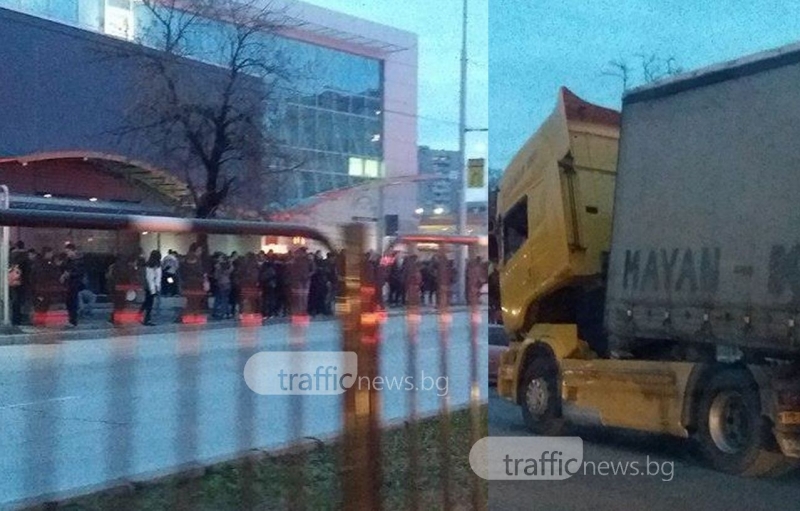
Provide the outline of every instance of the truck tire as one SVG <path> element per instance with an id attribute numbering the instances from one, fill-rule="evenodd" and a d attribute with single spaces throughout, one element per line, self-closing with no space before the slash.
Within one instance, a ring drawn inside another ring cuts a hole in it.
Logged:
<path id="1" fill-rule="evenodd" d="M 724 472 L 749 477 L 761 477 L 778 475 L 791 467 L 790 461 L 778 451 L 771 447 L 774 442 L 767 419 L 761 415 L 761 407 L 757 385 L 746 370 L 725 370 L 712 375 L 703 388 L 697 409 L 697 424 L 696 441 L 701 455 L 714 469 Z"/>
<path id="2" fill-rule="evenodd" d="M 523 419 L 529 430 L 536 435 L 551 436 L 559 435 L 564 430 L 564 421 L 561 415 L 561 399 L 558 387 L 558 369 L 554 361 L 547 358 L 539 357 L 531 361 L 524 371 L 520 389 L 520 403 Z"/>

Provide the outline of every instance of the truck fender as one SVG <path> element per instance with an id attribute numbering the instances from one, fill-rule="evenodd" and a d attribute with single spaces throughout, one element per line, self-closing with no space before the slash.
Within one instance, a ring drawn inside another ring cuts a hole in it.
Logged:
<path id="1" fill-rule="evenodd" d="M 775 421 L 775 404 L 772 393 L 772 381 L 775 376 L 775 372 L 770 366 L 756 365 L 748 365 L 747 367 L 754 379 L 758 387 L 761 405 L 761 412 L 762 416 L 767 417 L 774 425 Z"/>
<path id="2" fill-rule="evenodd" d="M 530 360 L 539 357 L 549 357 L 559 366 L 560 361 L 566 358 L 587 359 L 596 357 L 589 348 L 587 343 L 578 338 L 577 326 L 573 324 L 548 324 L 542 323 L 535 325 L 525 337 L 519 348 L 519 354 L 516 359 L 514 373 L 516 380 L 514 384 L 514 401 L 519 403 L 519 386 L 521 377 Z"/>
<path id="3" fill-rule="evenodd" d="M 758 387 L 762 415 L 773 419 L 770 380 L 772 376 L 768 368 L 756 365 L 727 364 L 717 363 L 712 364 L 702 363 L 697 363 L 693 369 L 687 385 L 683 404 L 682 417 L 683 424 L 690 433 L 695 431 L 696 425 L 697 412 L 696 407 L 699 401 L 699 395 L 706 383 L 716 371 L 735 369 L 744 369 Z"/>
<path id="4" fill-rule="evenodd" d="M 546 345 L 551 349 L 554 356 L 557 360 L 568 358 L 594 358 L 589 348 L 587 343 L 578 338 L 577 324 L 553 324 L 541 323 L 533 326 L 526 336 L 525 340 L 531 339 Z"/>

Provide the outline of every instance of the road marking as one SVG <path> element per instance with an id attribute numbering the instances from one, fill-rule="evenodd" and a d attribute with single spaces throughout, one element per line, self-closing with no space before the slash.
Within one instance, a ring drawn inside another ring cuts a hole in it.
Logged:
<path id="1" fill-rule="evenodd" d="M 78 396 L 66 396 L 64 397 L 54 398 L 36 401 L 6 405 L 1 405 L 0 409 L 9 409 L 30 406 L 38 405 L 47 403 L 52 402 L 62 402 L 77 399 L 80 397 Z"/>

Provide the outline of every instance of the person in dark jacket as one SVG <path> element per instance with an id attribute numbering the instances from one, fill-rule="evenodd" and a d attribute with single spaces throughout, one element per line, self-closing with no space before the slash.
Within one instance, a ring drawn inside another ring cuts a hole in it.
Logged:
<path id="1" fill-rule="evenodd" d="M 397 252 L 395 252 L 391 265 L 388 272 L 389 290 L 389 306 L 398 306 L 402 304 L 402 286 L 403 282 L 402 262 Z"/>
<path id="2" fill-rule="evenodd" d="M 277 316 L 279 311 L 279 285 L 278 264 L 272 250 L 266 255 L 259 268 L 259 277 L 258 277 L 261 294 L 262 316 L 266 318 Z"/>
<path id="3" fill-rule="evenodd" d="M 436 261 L 435 259 L 431 259 L 424 262 L 421 269 L 422 285 L 422 304 L 431 306 L 435 304 L 435 297 L 437 292 Z"/>
<path id="4" fill-rule="evenodd" d="M 300 247 L 293 254 L 288 264 L 288 268 L 289 286 L 291 290 L 292 301 L 290 307 L 290 314 L 295 315 L 304 315 L 308 312 L 310 280 L 313 269 L 313 263 L 309 256 L 305 247 Z"/>
<path id="5" fill-rule="evenodd" d="M 328 252 L 325 259 L 325 266 L 327 270 L 327 291 L 325 303 L 325 315 L 332 315 L 334 312 L 338 287 L 338 280 L 339 276 L 337 259 L 334 253 Z"/>
<path id="6" fill-rule="evenodd" d="M 241 311 L 243 272 L 243 259 L 235 250 L 231 255 L 229 260 L 231 268 L 230 277 L 230 286 L 227 317 L 231 318 L 236 317 Z"/>
<path id="7" fill-rule="evenodd" d="M 277 297 L 278 301 L 277 307 L 280 315 L 284 317 L 288 316 L 290 313 L 291 302 L 292 298 L 291 291 L 291 287 L 289 271 L 289 262 L 290 260 L 288 255 L 285 255 L 276 259 L 276 264 L 278 287 Z"/>
<path id="8" fill-rule="evenodd" d="M 199 243 L 193 243 L 190 248 L 186 256 L 180 263 L 178 270 L 178 274 L 181 292 L 186 298 L 186 307 L 182 314 L 183 317 L 198 315 L 204 313 L 206 309 L 207 286 L 208 284 L 203 262 L 203 246 Z"/>
<path id="9" fill-rule="evenodd" d="M 314 316 L 326 313 L 326 301 L 328 289 L 328 278 L 326 265 L 318 250 L 313 257 L 313 261 L 309 287 L 308 310 L 309 315 Z"/>
<path id="10" fill-rule="evenodd" d="M 11 308 L 11 322 L 15 325 L 19 325 L 23 323 L 23 311 L 29 294 L 31 277 L 30 276 L 31 263 L 23 241 L 19 240 L 11 251 L 9 260 L 11 267 L 16 269 L 20 277 L 16 286 L 10 286 L 9 293 Z"/>
<path id="11" fill-rule="evenodd" d="M 65 247 L 66 259 L 63 267 L 64 271 L 61 278 L 62 283 L 66 286 L 67 290 L 66 304 L 68 312 L 70 325 L 77 326 L 78 322 L 79 296 L 80 291 L 84 288 L 85 276 L 85 271 L 83 259 L 76 246 L 69 242 Z"/>
<path id="12" fill-rule="evenodd" d="M 229 319 L 233 316 L 230 312 L 231 276 L 234 268 L 226 255 L 221 254 L 218 259 L 214 267 L 214 275 L 216 287 L 214 291 L 214 308 L 212 316 L 216 319 Z"/>
<path id="13" fill-rule="evenodd" d="M 58 301 L 58 297 L 61 293 L 61 286 L 59 281 L 61 274 L 61 269 L 55 259 L 55 254 L 52 248 L 45 246 L 42 250 L 42 256 L 38 258 L 32 263 L 30 285 L 31 283 L 33 308 L 34 312 L 45 312 L 49 311 L 52 304 Z"/>

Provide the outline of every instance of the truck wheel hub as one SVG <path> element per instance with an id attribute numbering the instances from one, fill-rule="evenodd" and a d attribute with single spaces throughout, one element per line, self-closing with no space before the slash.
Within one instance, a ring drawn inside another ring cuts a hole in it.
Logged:
<path id="1" fill-rule="evenodd" d="M 531 381 L 528 386 L 526 392 L 526 403 L 529 410 L 533 415 L 541 415 L 546 412 L 549 399 L 549 392 L 546 380 L 543 378 L 536 378 Z"/>
<path id="2" fill-rule="evenodd" d="M 709 411 L 709 432 L 712 439 L 717 448 L 726 453 L 733 454 L 742 451 L 747 445 L 751 432 L 751 425 L 742 395 L 738 392 L 730 391 L 721 393 L 715 397 Z"/>

